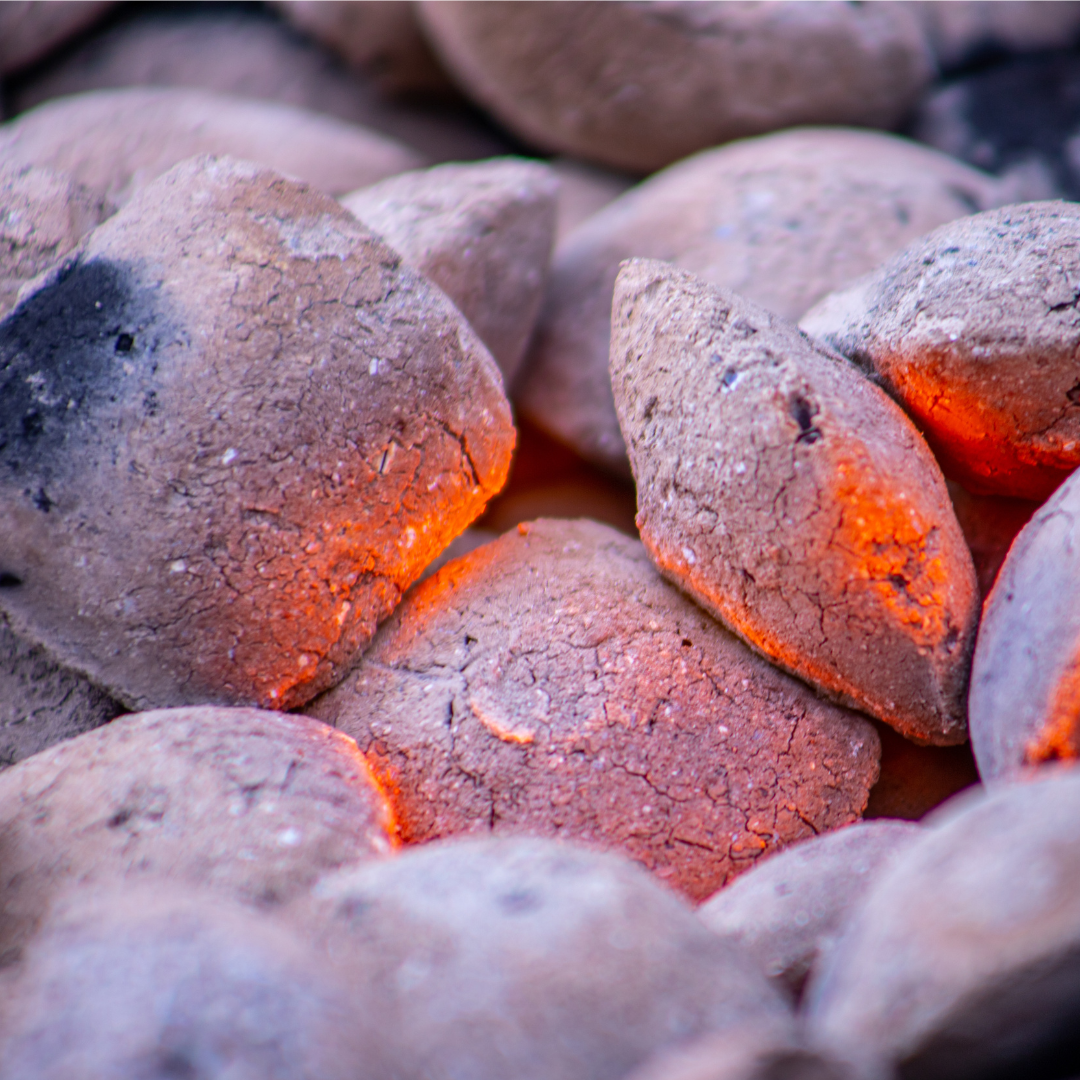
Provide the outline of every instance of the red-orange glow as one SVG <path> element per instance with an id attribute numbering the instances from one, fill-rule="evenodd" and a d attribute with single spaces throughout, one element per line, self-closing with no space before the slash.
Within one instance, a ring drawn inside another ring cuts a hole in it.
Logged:
<path id="1" fill-rule="evenodd" d="M 1080 660 L 1075 658 L 1057 684 L 1047 718 L 1040 731 L 1027 743 L 1025 759 L 1028 764 L 1036 764 L 1053 760 L 1073 760 L 1080 757 Z"/>
<path id="2" fill-rule="evenodd" d="M 997 494 L 1044 501 L 1080 463 L 1080 440 L 1062 441 L 1056 448 L 1043 439 L 1043 445 L 1034 445 L 1033 436 L 1019 429 L 1015 416 L 987 399 L 986 395 L 949 376 L 944 358 L 920 356 L 918 364 L 901 358 L 885 366 L 896 391 L 937 456 L 944 472 L 976 494 Z"/>
<path id="3" fill-rule="evenodd" d="M 256 608 L 248 622 L 259 627 L 227 659 L 219 654 L 213 659 L 222 669 L 212 675 L 212 685 L 224 684 L 237 667 L 256 690 L 260 706 L 276 709 L 294 708 L 331 683 L 335 671 L 366 645 L 377 623 L 385 618 L 433 559 L 483 513 L 487 503 L 505 483 L 510 467 L 511 443 L 491 471 L 490 485 L 477 484 L 468 470 L 450 468 L 420 489 L 412 476 L 420 455 L 397 454 L 395 469 L 386 474 L 370 469 L 354 483 L 359 490 L 354 505 L 323 504 L 308 497 L 280 514 L 280 519 L 306 522 L 301 535 L 283 527 L 261 534 L 266 546 L 257 565 L 245 565 L 236 576 L 236 586 L 247 606 Z M 355 464 L 362 469 L 366 459 L 360 458 Z"/>
<path id="4" fill-rule="evenodd" d="M 947 638 L 955 621 L 966 617 L 964 580 L 952 581 L 946 559 L 969 556 L 957 531 L 953 547 L 943 529 L 900 491 L 892 477 L 880 475 L 855 446 L 835 460 L 826 480 L 832 487 L 821 492 L 821 504 L 838 508 L 837 524 L 830 534 L 804 551 L 798 569 L 808 593 L 820 592 L 831 607 L 847 609 L 835 617 L 880 625 L 879 640 L 883 645 L 906 638 L 927 656 Z M 875 688 L 853 678 L 834 657 L 800 651 L 787 640 L 783 629 L 765 622 L 754 605 L 722 591 L 706 575 L 686 566 L 677 552 L 660 551 L 646 538 L 655 561 L 677 578 L 690 577 L 695 588 L 719 617 L 767 657 L 787 670 L 870 711 L 917 740 L 924 717 L 905 715 L 899 704 L 874 695 Z M 789 542 L 796 546 L 802 539 L 793 535 Z"/>
<path id="5" fill-rule="evenodd" d="M 408 842 L 398 812 L 402 804 L 401 794 L 396 773 L 385 758 L 371 752 L 365 754 L 353 743 L 355 755 L 361 764 L 366 776 L 381 796 L 384 826 L 393 849 L 398 849 Z"/>

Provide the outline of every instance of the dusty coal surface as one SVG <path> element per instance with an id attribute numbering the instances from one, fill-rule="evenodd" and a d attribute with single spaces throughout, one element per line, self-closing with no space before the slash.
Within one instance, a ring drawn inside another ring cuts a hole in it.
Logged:
<path id="1" fill-rule="evenodd" d="M 99 419 L 120 396 L 131 393 L 130 375 L 144 383 L 142 409 L 149 415 L 157 408 L 153 380 L 157 370 L 156 352 L 163 326 L 153 290 L 142 283 L 133 267 L 108 260 L 74 258 L 59 268 L 49 284 L 30 295 L 0 323 L 0 483 L 23 486 L 22 495 L 45 513 L 55 505 L 49 493 L 49 482 L 71 459 L 106 434 Z"/>

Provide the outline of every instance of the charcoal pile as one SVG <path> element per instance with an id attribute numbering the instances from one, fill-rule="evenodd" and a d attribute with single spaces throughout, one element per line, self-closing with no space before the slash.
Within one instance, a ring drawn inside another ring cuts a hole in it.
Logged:
<path id="1" fill-rule="evenodd" d="M 1080 1066 L 1080 203 L 1080 3 L 576 2 L 7 3 L 0 16 L 0 1080 L 1074 1080 Z"/>

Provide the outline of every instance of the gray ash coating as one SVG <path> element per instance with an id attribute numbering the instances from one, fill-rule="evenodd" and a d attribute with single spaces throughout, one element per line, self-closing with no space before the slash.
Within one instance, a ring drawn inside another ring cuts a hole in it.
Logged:
<path id="1" fill-rule="evenodd" d="M 76 258 L 58 268 L 49 282 L 27 297 L 0 324 L 0 485 L 21 486 L 21 494 L 46 513 L 55 505 L 48 486 L 63 464 L 92 444 L 108 439 L 110 405 L 131 394 L 130 378 L 138 378 L 142 392 L 141 409 L 148 416 L 157 410 L 157 398 L 153 384 L 158 365 L 154 355 L 159 342 L 162 319 L 156 308 L 156 291 L 140 282 L 131 267 L 105 260 Z"/>
<path id="2" fill-rule="evenodd" d="M 927 101 L 914 125 L 914 136 L 989 172 L 1000 173 L 1033 160 L 1043 167 L 1066 198 L 1080 199 L 1080 153 L 1076 147 L 1070 151 L 1069 141 L 1080 135 L 1080 54 L 1073 52 L 1049 52 L 1010 59 L 953 79 Z"/>

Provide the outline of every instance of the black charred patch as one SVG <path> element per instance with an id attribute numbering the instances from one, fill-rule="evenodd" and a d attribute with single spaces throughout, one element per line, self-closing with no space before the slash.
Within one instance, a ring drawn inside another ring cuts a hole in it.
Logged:
<path id="1" fill-rule="evenodd" d="M 128 822 L 134 815 L 134 811 L 128 807 L 124 807 L 115 813 L 108 819 L 107 824 L 109 828 L 117 828 L 122 826 Z"/>
<path id="2" fill-rule="evenodd" d="M 963 147 L 951 148 L 968 161 L 991 172 L 1000 173 L 1012 166 L 1040 161 L 1070 200 L 1080 196 L 1080 169 L 1066 146 L 1080 124 L 1080 57 L 1073 50 L 1013 57 L 990 64 L 956 81 L 963 89 L 960 119 L 967 129 Z"/>
<path id="3" fill-rule="evenodd" d="M 813 420 L 818 411 L 817 407 L 801 396 L 796 395 L 791 398 L 789 405 L 790 414 L 799 427 L 799 433 L 796 437 L 796 442 L 811 444 L 819 440 L 822 436 L 821 430 L 814 425 Z"/>
<path id="4" fill-rule="evenodd" d="M 0 322 L 0 479 L 14 480 L 37 508 L 47 512 L 55 504 L 47 493 L 52 477 L 72 464 L 83 465 L 90 446 L 108 446 L 116 437 L 117 417 L 128 399 L 144 406 L 144 414 L 156 412 L 158 398 L 151 385 L 160 359 L 153 357 L 163 324 L 156 290 L 142 285 L 130 267 L 105 260 L 74 261 L 62 267 L 55 275 Z"/>

